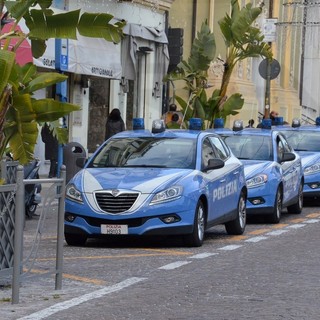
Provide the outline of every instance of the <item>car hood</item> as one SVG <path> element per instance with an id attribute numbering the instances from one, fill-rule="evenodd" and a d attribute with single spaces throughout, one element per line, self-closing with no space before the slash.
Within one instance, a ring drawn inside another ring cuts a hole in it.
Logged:
<path id="1" fill-rule="evenodd" d="M 90 168 L 81 170 L 71 181 L 78 188 L 86 193 L 91 193 L 98 190 L 108 190 L 112 189 L 137 191 L 143 193 L 150 193 L 157 192 L 157 190 L 163 190 L 168 186 L 172 186 L 185 177 L 191 174 L 194 170 L 186 169 L 180 170 L 182 169 L 136 168 Z"/>
<path id="2" fill-rule="evenodd" d="M 300 155 L 301 159 L 302 167 L 305 168 L 312 165 L 320 162 L 320 152 L 300 152 L 299 150 L 298 154 Z"/>
<path id="3" fill-rule="evenodd" d="M 250 178 L 258 174 L 264 173 L 265 172 L 271 168 L 272 164 L 273 163 L 269 161 L 247 160 L 242 160 L 242 162 L 244 165 L 244 171 L 246 179 Z"/>

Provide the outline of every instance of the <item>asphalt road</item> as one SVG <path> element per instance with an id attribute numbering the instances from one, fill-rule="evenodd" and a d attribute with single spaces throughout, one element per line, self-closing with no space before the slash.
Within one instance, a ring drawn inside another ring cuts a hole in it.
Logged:
<path id="1" fill-rule="evenodd" d="M 229 236 L 221 225 L 211 229 L 206 235 L 206 240 L 202 248 L 185 248 L 179 238 L 115 238 L 104 241 L 90 241 L 86 247 L 64 247 L 64 268 L 63 285 L 61 290 L 55 290 L 54 275 L 43 274 L 55 268 L 56 225 L 57 209 L 54 205 L 48 213 L 38 232 L 39 217 L 26 221 L 24 235 L 24 257 L 30 256 L 31 248 L 36 248 L 37 259 L 25 264 L 24 268 L 30 267 L 30 271 L 26 273 L 21 284 L 19 304 L 11 304 L 11 288 L 9 279 L 0 279 L 0 303 L 1 319 L 57 319 L 61 320 L 66 319 L 132 319 L 136 320 L 149 319 L 198 319 L 240 320 L 244 319 L 275 320 L 281 319 L 320 320 L 320 245 L 320 211 L 318 207 L 306 206 L 301 215 L 290 215 L 284 212 L 281 224 L 265 224 L 262 219 L 250 219 L 245 234 L 241 236 Z M 36 238 L 41 240 L 37 246 Z"/>

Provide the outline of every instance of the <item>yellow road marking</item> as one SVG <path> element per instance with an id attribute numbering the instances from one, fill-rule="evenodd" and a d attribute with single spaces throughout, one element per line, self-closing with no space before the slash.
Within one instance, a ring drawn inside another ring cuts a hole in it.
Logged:
<path id="1" fill-rule="evenodd" d="M 260 229 L 249 232 L 248 233 L 248 234 L 255 235 L 259 235 L 270 231 L 271 229 L 269 228 L 267 229 Z"/>
<path id="2" fill-rule="evenodd" d="M 300 223 L 306 220 L 305 218 L 295 218 L 297 219 L 292 219 L 291 222 L 296 223 Z"/>
<path id="3" fill-rule="evenodd" d="M 230 241 L 239 241 L 247 239 L 248 237 L 244 235 L 239 235 L 237 236 L 233 236 L 230 238 L 226 240 Z"/>
<path id="4" fill-rule="evenodd" d="M 95 279 L 84 277 L 68 274 L 63 273 L 63 278 L 69 279 L 81 282 L 90 283 L 97 285 L 105 285 L 106 283 L 106 281 Z M 53 272 L 48 272 L 48 270 L 32 269 L 31 268 L 30 272 L 36 274 L 42 274 L 51 273 Z M 25 268 L 22 270 L 25 272 L 29 271 Z"/>
<path id="5" fill-rule="evenodd" d="M 313 213 L 309 214 L 305 217 L 312 218 L 316 218 L 320 217 L 320 214 L 318 213 Z"/>
<path id="6" fill-rule="evenodd" d="M 280 229 L 285 227 L 289 225 L 290 224 L 278 223 L 280 224 L 276 224 L 271 227 L 274 229 Z"/>

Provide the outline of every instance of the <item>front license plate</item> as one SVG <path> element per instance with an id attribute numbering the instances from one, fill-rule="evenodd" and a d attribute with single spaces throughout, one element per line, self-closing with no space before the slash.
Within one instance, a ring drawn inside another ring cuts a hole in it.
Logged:
<path id="1" fill-rule="evenodd" d="M 119 235 L 128 234 L 128 225 L 101 225 L 101 234 Z"/>

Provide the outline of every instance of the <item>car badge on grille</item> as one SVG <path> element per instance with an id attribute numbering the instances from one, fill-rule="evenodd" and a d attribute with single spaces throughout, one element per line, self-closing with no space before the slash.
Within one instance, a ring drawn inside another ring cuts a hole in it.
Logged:
<path id="1" fill-rule="evenodd" d="M 116 189 L 113 189 L 111 192 L 111 194 L 115 197 L 117 197 L 120 193 L 120 191 Z"/>

